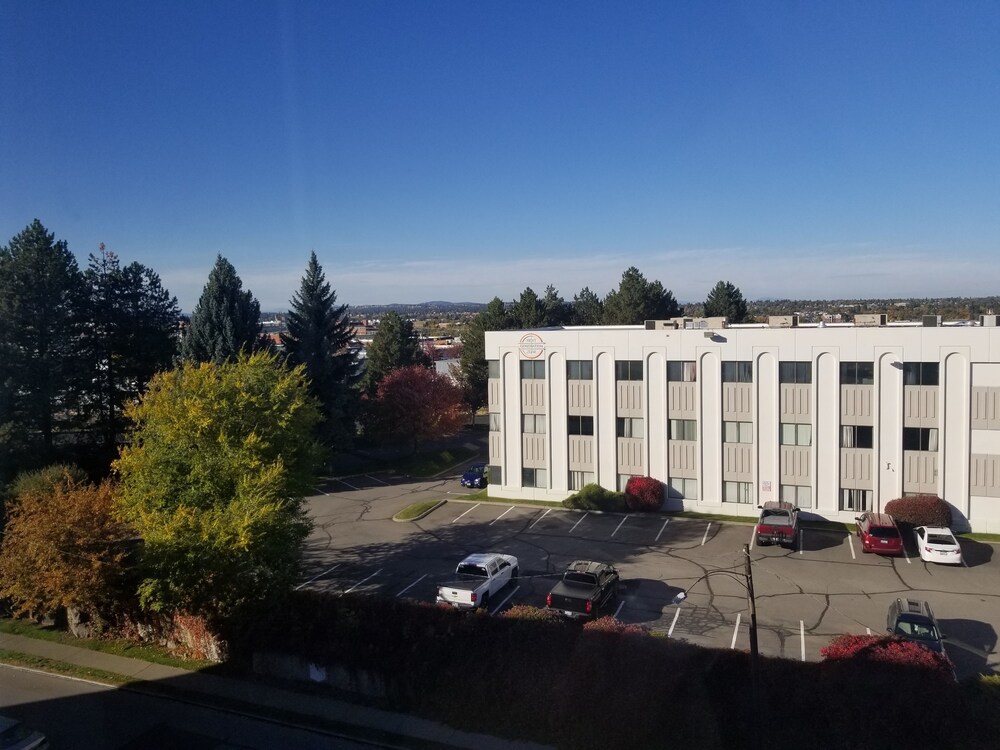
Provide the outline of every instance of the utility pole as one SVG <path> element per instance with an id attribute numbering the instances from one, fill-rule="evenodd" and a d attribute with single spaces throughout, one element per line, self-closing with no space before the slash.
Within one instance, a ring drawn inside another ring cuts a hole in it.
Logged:
<path id="1" fill-rule="evenodd" d="M 743 550 L 745 561 L 745 575 L 750 617 L 750 657 L 752 713 L 753 717 L 752 728 L 754 735 L 752 746 L 758 749 L 761 745 L 760 728 L 760 688 L 759 657 L 757 631 L 757 623 L 750 551 L 749 544 L 743 544 Z"/>

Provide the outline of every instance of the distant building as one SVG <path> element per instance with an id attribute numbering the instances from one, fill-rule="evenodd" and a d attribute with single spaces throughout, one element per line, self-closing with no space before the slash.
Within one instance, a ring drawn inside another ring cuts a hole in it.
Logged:
<path id="1" fill-rule="evenodd" d="M 786 499 L 816 517 L 851 523 L 860 510 L 881 510 L 889 500 L 908 494 L 938 494 L 953 506 L 955 528 L 1000 533 L 1000 329 L 997 315 L 983 316 L 980 322 L 942 323 L 936 315 L 917 323 L 887 323 L 884 315 L 857 315 L 854 323 L 800 325 L 797 316 L 775 316 L 768 324 L 726 325 L 724 319 L 679 319 L 647 322 L 645 326 L 575 327 L 487 332 L 490 492 L 507 497 L 559 501 L 590 482 L 620 490 L 632 475 L 651 475 L 669 485 L 669 507 L 751 517 L 761 502 Z"/>

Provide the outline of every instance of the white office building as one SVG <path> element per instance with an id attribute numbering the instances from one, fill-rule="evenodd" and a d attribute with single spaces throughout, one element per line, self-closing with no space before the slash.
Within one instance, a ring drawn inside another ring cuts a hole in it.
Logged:
<path id="1" fill-rule="evenodd" d="M 955 529 L 1000 533 L 1000 315 L 982 316 L 978 322 L 943 323 L 933 315 L 913 323 L 885 323 L 885 316 L 858 316 L 854 324 L 800 325 L 796 316 L 773 317 L 767 325 L 726 325 L 724 319 L 678 319 L 646 322 L 645 326 L 568 327 L 486 333 L 489 380 L 491 495 L 558 502 L 590 482 L 621 490 L 630 476 L 648 474 L 669 486 L 667 508 L 755 517 L 758 503 L 786 499 L 814 517 L 849 522 L 862 510 L 881 510 L 889 500 L 910 494 L 936 494 L 952 504 Z"/>

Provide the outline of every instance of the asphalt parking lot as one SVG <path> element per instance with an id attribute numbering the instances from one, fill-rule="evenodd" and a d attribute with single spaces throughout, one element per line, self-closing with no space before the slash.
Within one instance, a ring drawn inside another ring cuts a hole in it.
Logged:
<path id="1" fill-rule="evenodd" d="M 306 571 L 300 586 L 338 593 L 361 592 L 433 602 L 438 584 L 451 580 L 456 563 L 472 552 L 493 551 L 517 555 L 521 576 L 490 604 L 493 613 L 518 602 L 543 607 L 545 597 L 567 563 L 578 558 L 615 563 L 623 579 L 619 598 L 609 612 L 625 622 L 638 623 L 684 641 L 709 647 L 747 649 L 749 642 L 748 607 L 744 579 L 743 544 L 750 544 L 761 654 L 804 660 L 820 660 L 820 649 L 840 633 L 884 633 L 887 606 L 896 597 L 926 598 L 934 608 L 958 675 L 1000 672 L 997 637 L 1000 620 L 1000 565 L 990 544 L 961 539 L 966 566 L 924 564 L 910 548 L 906 557 L 892 558 L 862 553 L 856 537 L 847 533 L 804 528 L 796 550 L 753 544 L 753 526 L 658 515 L 632 515 L 590 513 L 470 500 L 454 476 L 436 481 L 416 481 L 390 474 L 371 474 L 326 481 L 308 501 L 315 527 L 305 550 Z M 414 502 L 448 498 L 447 502 L 419 521 L 398 523 L 391 516 Z M 682 604 L 673 603 L 680 590 L 690 590 Z"/>

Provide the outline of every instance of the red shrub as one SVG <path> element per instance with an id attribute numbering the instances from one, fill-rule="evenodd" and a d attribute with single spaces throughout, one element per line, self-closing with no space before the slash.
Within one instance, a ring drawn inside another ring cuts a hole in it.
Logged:
<path id="1" fill-rule="evenodd" d="M 825 660 L 830 661 L 852 659 L 915 666 L 927 669 L 946 679 L 952 679 L 953 667 L 947 656 L 932 651 L 918 644 L 893 636 L 843 634 L 834 638 L 828 646 L 822 648 L 821 652 Z"/>
<path id="2" fill-rule="evenodd" d="M 648 630 L 640 625 L 623 623 L 613 616 L 608 615 L 597 619 L 586 622 L 583 626 L 583 630 L 588 631 L 608 633 L 614 633 L 626 635 L 648 635 Z"/>
<path id="3" fill-rule="evenodd" d="M 646 476 L 634 476 L 629 478 L 625 491 L 625 499 L 627 507 L 633 511 L 658 511 L 662 506 L 664 499 L 664 484 L 657 479 Z"/>
<path id="4" fill-rule="evenodd" d="M 548 622 L 561 622 L 561 616 L 558 611 L 521 604 L 516 604 L 501 613 L 500 617 L 508 619 Z"/>
<path id="5" fill-rule="evenodd" d="M 952 518 L 950 505 L 936 495 L 917 495 L 894 499 L 885 505 L 884 511 L 892 516 L 899 522 L 916 526 L 929 526 L 950 527 Z"/>

